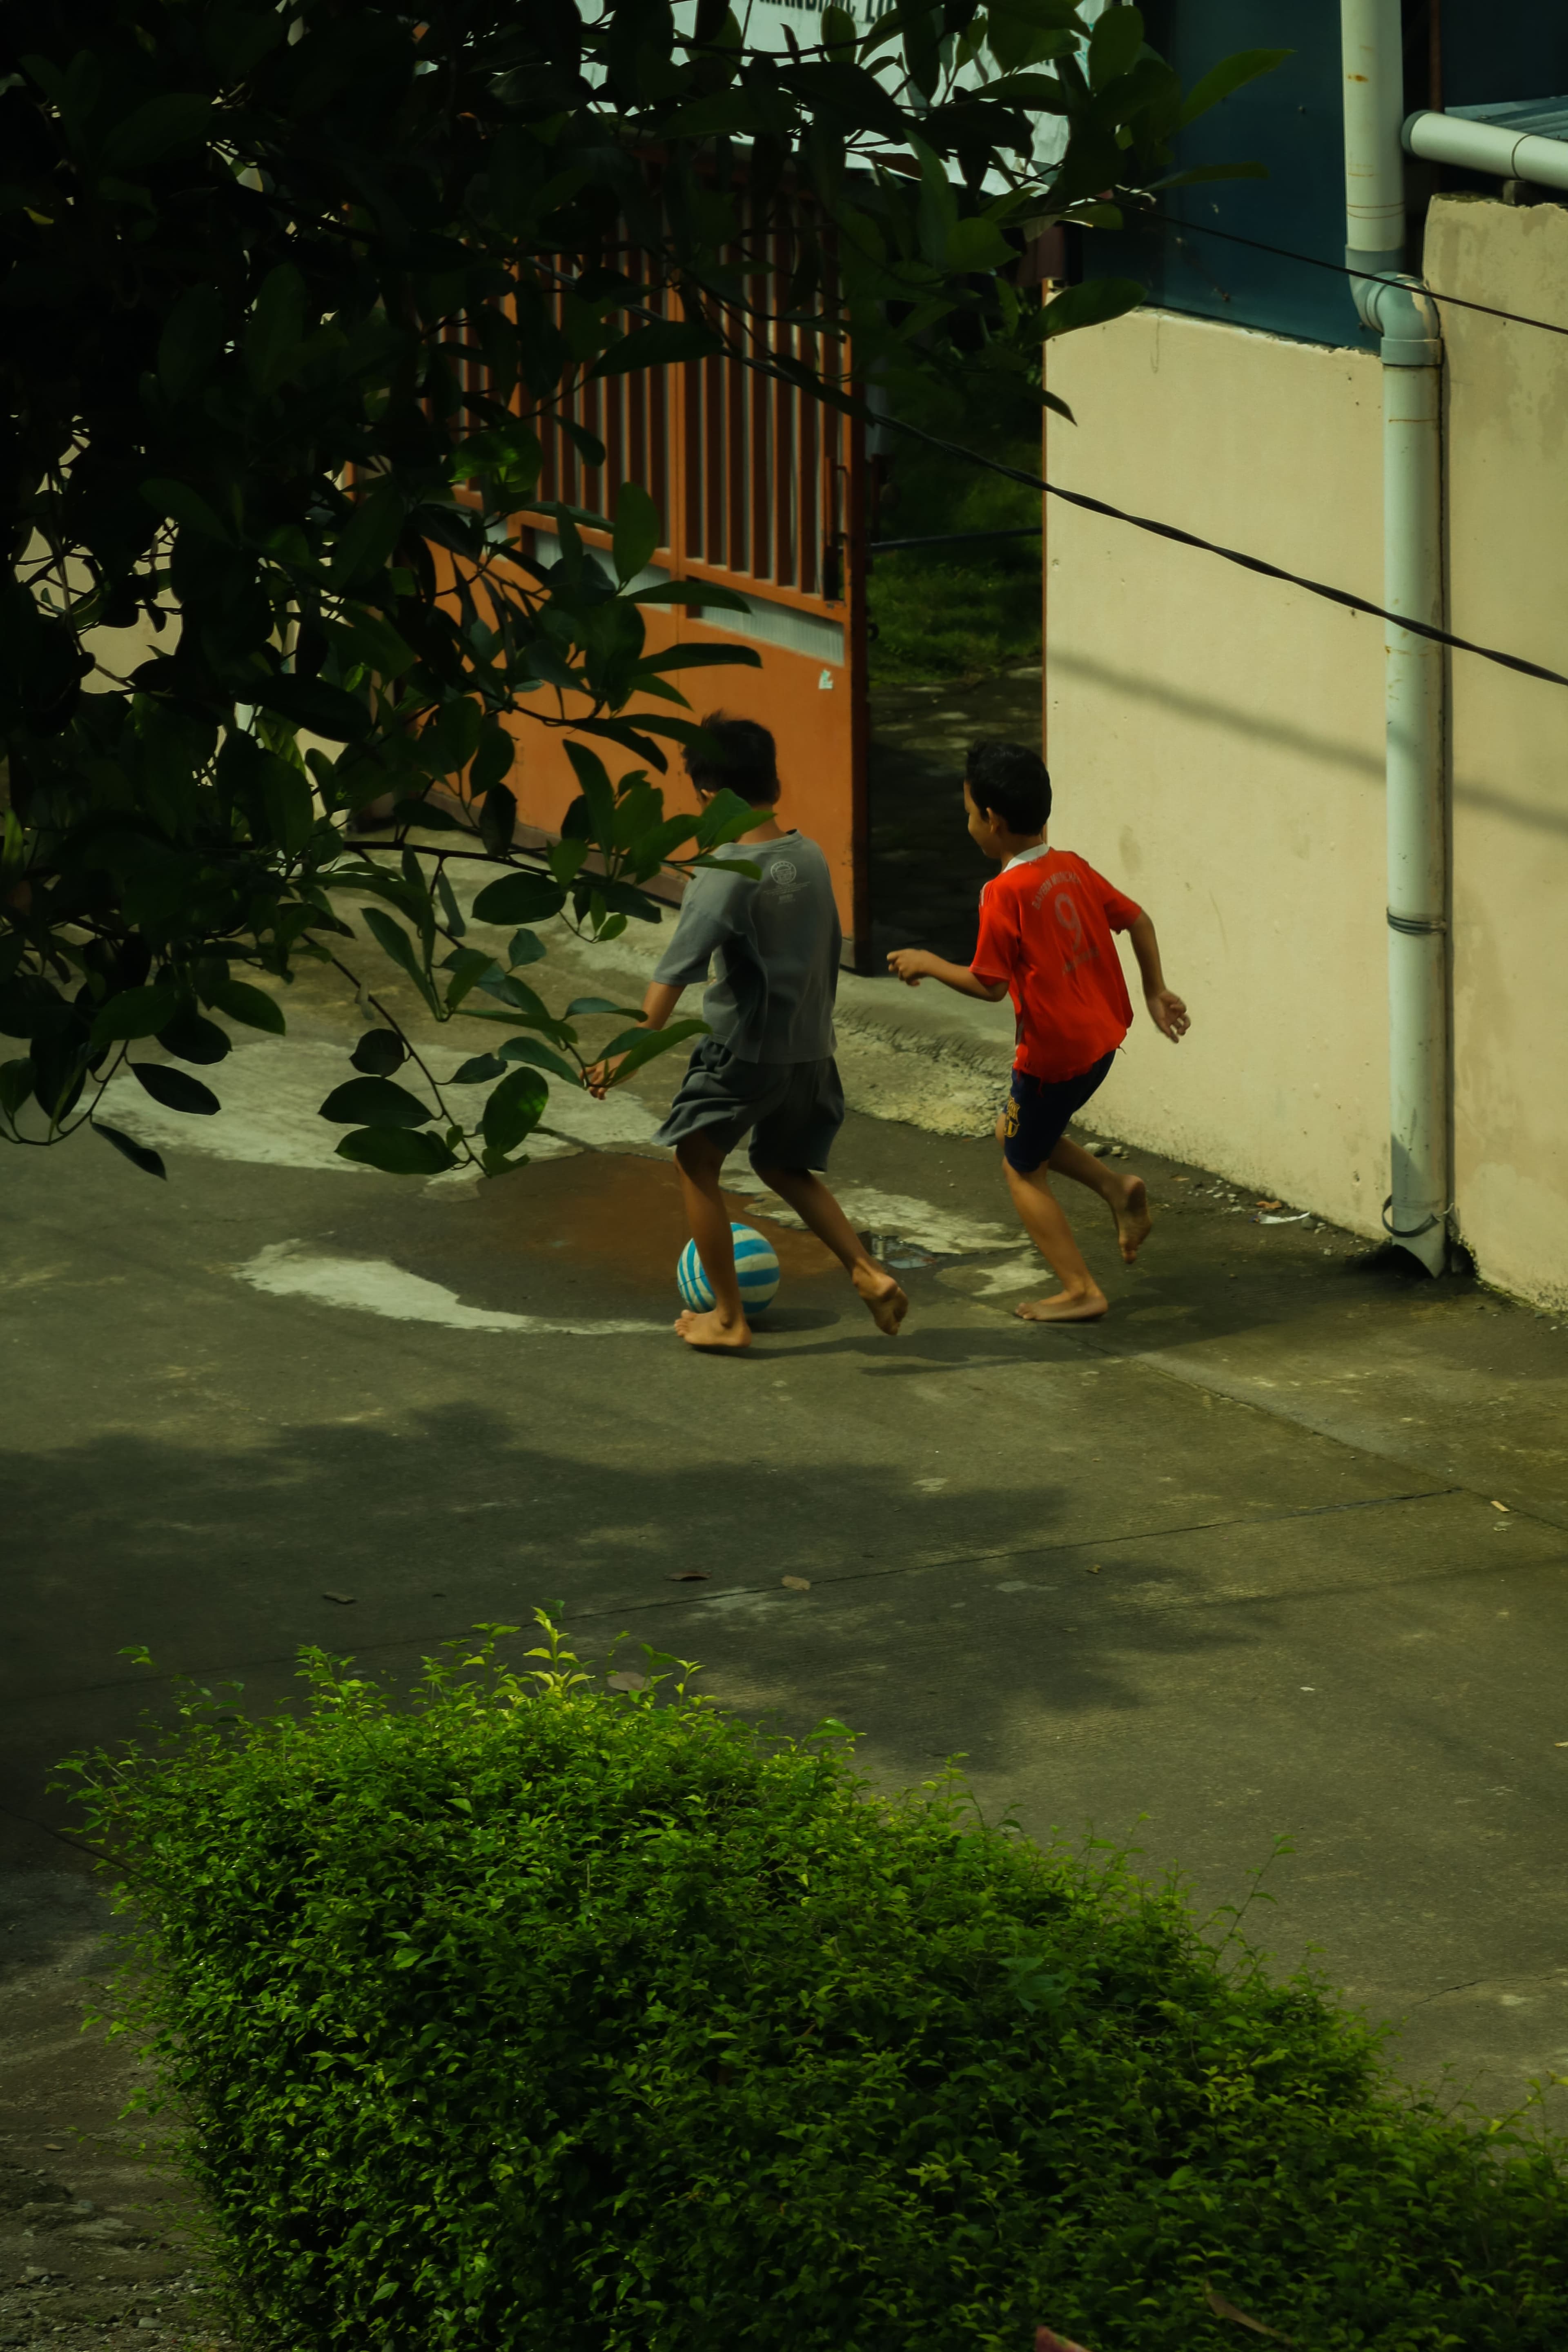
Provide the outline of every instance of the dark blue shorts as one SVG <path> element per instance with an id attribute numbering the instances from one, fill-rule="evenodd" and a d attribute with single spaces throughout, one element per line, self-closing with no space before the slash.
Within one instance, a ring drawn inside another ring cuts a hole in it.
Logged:
<path id="1" fill-rule="evenodd" d="M 1004 1118 L 1004 1150 L 1006 1162 L 1021 1173 L 1031 1173 L 1047 1160 L 1074 1116 L 1095 1093 L 1111 1068 L 1114 1058 L 1113 1049 L 1089 1069 L 1063 1081 L 1046 1080 L 1015 1069 L 1010 1097 Z"/>
<path id="2" fill-rule="evenodd" d="M 750 1062 L 736 1057 L 714 1036 L 700 1039 L 655 1140 L 670 1146 L 695 1133 L 705 1132 L 726 1157 L 750 1135 L 749 1157 L 754 1170 L 770 1167 L 802 1172 L 824 1169 L 846 1113 L 836 1062 L 831 1058 L 788 1064 Z"/>

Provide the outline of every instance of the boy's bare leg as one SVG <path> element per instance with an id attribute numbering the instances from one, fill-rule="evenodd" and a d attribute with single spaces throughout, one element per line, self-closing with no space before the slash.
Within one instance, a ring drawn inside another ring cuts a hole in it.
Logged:
<path id="1" fill-rule="evenodd" d="M 891 1336 L 897 1333 L 908 1310 L 909 1299 L 892 1276 L 869 1256 L 835 1197 L 818 1177 L 808 1171 L 759 1166 L 757 1175 L 793 1207 L 814 1234 L 839 1258 L 879 1328 Z"/>
<path id="2" fill-rule="evenodd" d="M 1021 1305 L 1014 1310 L 1020 1318 L 1045 1322 L 1093 1320 L 1105 1315 L 1109 1302 L 1095 1281 L 1076 1244 L 1065 1215 L 1049 1189 L 1045 1166 L 1025 1175 L 1005 1160 L 1004 1165 L 1010 1192 L 1025 1228 L 1062 1284 L 1061 1291 L 1044 1299 Z"/>
<path id="3" fill-rule="evenodd" d="M 689 1228 L 715 1300 L 714 1307 L 704 1312 L 683 1310 L 673 1328 L 691 1346 L 708 1349 L 742 1349 L 750 1346 L 752 1335 L 745 1318 L 735 1266 L 730 1216 L 719 1186 L 724 1153 L 705 1135 L 699 1131 L 677 1143 L 676 1154 Z"/>
<path id="4" fill-rule="evenodd" d="M 1114 1219 L 1121 1257 L 1130 1265 L 1135 1262 L 1142 1243 L 1148 1237 L 1152 1223 L 1144 1181 L 1136 1175 L 1124 1175 L 1109 1169 L 1101 1160 L 1065 1136 L 1053 1150 L 1047 1164 L 1052 1171 L 1068 1177 L 1095 1192 L 1109 1206 Z"/>

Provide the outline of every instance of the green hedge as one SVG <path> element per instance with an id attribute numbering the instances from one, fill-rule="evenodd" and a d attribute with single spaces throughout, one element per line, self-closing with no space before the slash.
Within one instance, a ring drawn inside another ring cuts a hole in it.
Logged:
<path id="1" fill-rule="evenodd" d="M 1039 2320 L 1102 2352 L 1180 2352 L 1258 2342 L 1212 2313 L 1212 2292 L 1305 2347 L 1558 2352 L 1568 2340 L 1564 2177 L 1552 2151 L 1472 2134 L 1390 2090 L 1370 2036 L 1305 1984 L 1273 1986 L 1249 1959 L 1217 1960 L 1175 1897 L 982 1825 L 952 1781 L 889 1802 L 855 1778 L 836 1726 L 798 1746 L 764 1738 L 668 1683 L 626 1696 L 576 1677 L 552 1634 L 531 1680 L 500 1672 L 489 1652 L 438 1668 L 399 1706 L 316 1654 L 299 1715 L 227 1722 L 198 1698 L 163 1749 L 78 1759 L 95 1832 L 116 1859 L 142 1942 L 133 1989 L 240 2299 L 268 2345 L 515 2352 L 1026 2352 Z"/>

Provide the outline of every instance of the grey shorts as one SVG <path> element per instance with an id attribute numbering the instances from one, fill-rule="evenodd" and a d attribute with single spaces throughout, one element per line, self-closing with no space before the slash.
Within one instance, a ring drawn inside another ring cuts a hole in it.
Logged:
<path id="1" fill-rule="evenodd" d="M 750 1134 L 749 1156 L 753 1168 L 778 1167 L 793 1171 L 823 1169 L 845 1115 L 844 1096 L 833 1058 L 797 1063 L 760 1063 L 738 1059 L 719 1041 L 709 1036 L 699 1043 L 656 1140 L 671 1145 L 701 1131 L 727 1156 Z"/>

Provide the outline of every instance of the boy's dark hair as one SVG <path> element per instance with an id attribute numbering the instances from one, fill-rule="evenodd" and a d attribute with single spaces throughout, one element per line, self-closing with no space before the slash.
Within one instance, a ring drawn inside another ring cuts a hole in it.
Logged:
<path id="1" fill-rule="evenodd" d="M 1049 774 L 1040 756 L 1027 747 L 1010 741 L 984 740 L 970 745 L 965 761 L 965 780 L 976 806 L 995 815 L 1015 835 L 1030 835 L 1045 829 L 1052 807 L 1052 793 Z"/>
<path id="2" fill-rule="evenodd" d="M 701 719 L 702 730 L 721 747 L 719 758 L 688 748 L 683 760 L 688 776 L 701 792 L 711 793 L 727 787 L 752 806 L 774 803 L 782 791 L 776 767 L 776 748 L 773 733 L 753 719 L 731 717 L 721 710 L 710 713 Z"/>

